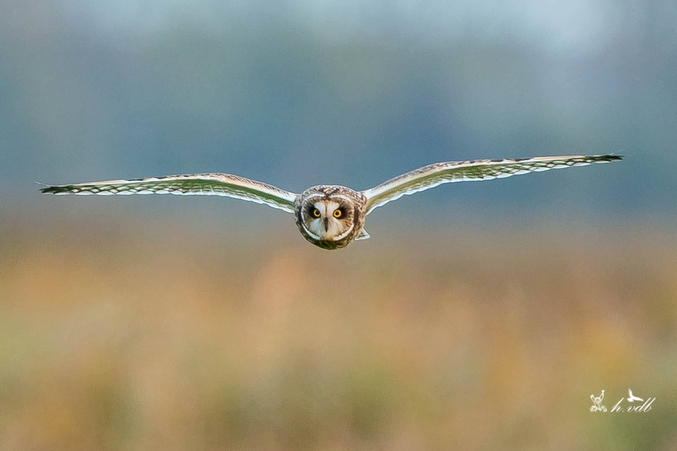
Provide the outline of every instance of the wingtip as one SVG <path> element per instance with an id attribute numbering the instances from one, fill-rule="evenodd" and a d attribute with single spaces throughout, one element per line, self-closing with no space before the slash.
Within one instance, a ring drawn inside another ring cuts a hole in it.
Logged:
<path id="1" fill-rule="evenodd" d="M 624 157 L 624 155 L 610 154 L 597 154 L 599 155 L 594 155 L 589 158 L 591 158 L 597 161 L 603 162 L 614 161 L 622 160 Z"/>
<path id="2" fill-rule="evenodd" d="M 67 191 L 62 188 L 64 187 L 56 186 L 51 186 L 39 183 L 44 187 L 40 188 L 40 192 L 44 194 L 58 194 Z"/>
<path id="3" fill-rule="evenodd" d="M 596 155 L 589 157 L 593 163 L 607 163 L 616 161 L 620 161 L 624 159 L 624 155 L 609 154 L 606 154 L 602 155 Z"/>

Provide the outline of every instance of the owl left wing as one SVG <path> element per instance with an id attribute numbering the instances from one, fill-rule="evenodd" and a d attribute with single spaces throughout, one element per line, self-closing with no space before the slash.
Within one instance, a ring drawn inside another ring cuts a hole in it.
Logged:
<path id="1" fill-rule="evenodd" d="M 361 192 L 367 197 L 366 210 L 366 215 L 376 208 L 401 197 L 436 187 L 441 184 L 464 181 L 478 181 L 502 178 L 534 172 L 578 166 L 583 166 L 595 163 L 606 163 L 622 159 L 622 156 L 610 155 L 596 155 L 594 156 L 558 156 L 521 159 L 483 160 L 435 163 L 398 176 L 375 187 Z"/>
<path id="2" fill-rule="evenodd" d="M 42 193 L 88 195 L 116 195 L 149 194 L 200 195 L 213 195 L 230 197 L 267 205 L 290 213 L 294 211 L 294 202 L 297 195 L 270 185 L 235 175 L 219 173 L 209 173 L 205 174 L 179 175 L 131 180 L 113 180 L 66 185 L 50 186 L 41 189 Z"/>

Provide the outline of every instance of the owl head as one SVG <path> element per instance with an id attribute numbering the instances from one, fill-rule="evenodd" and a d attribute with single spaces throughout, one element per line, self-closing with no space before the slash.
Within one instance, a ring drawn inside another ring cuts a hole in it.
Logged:
<path id="1" fill-rule="evenodd" d="M 362 194 L 345 187 L 321 185 L 309 188 L 298 197 L 295 208 L 297 226 L 302 234 L 309 242 L 326 249 L 336 249 L 344 247 L 351 243 L 363 229 L 364 223 L 364 205 L 366 200 Z"/>

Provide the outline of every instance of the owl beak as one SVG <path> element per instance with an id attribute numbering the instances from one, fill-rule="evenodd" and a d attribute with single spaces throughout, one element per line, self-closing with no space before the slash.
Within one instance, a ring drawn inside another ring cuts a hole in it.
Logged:
<path id="1" fill-rule="evenodd" d="M 327 232 L 328 228 L 328 219 L 326 216 L 324 219 L 324 225 L 325 233 Z"/>

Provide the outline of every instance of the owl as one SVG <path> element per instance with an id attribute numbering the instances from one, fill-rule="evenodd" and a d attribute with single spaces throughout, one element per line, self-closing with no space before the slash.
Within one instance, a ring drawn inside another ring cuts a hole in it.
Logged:
<path id="1" fill-rule="evenodd" d="M 621 160 L 622 156 L 610 155 L 589 156 L 555 156 L 518 159 L 480 160 L 434 163 L 398 176 L 367 190 L 357 191 L 344 186 L 332 185 L 321 185 L 310 187 L 299 195 L 268 184 L 233 175 L 221 173 L 212 173 L 158 177 L 132 180 L 114 180 L 65 185 L 47 186 L 41 189 L 42 193 L 89 195 L 170 194 L 181 195 L 212 195 L 230 197 L 263 204 L 293 214 L 299 231 L 307 241 L 323 249 L 331 250 L 344 248 L 354 241 L 365 240 L 371 236 L 364 229 L 366 216 L 377 208 L 397 199 L 447 183 L 465 181 L 481 181 L 555 169 L 609 162 Z"/>

